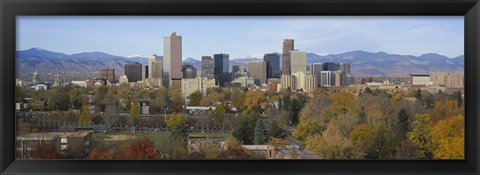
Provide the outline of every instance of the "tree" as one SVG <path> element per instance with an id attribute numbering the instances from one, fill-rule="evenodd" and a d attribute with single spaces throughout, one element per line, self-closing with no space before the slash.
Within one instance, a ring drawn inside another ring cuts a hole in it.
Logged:
<path id="1" fill-rule="evenodd" d="M 187 143 L 188 135 L 185 123 L 178 123 L 172 130 L 170 134 L 170 140 L 179 140 Z"/>
<path id="2" fill-rule="evenodd" d="M 434 147 L 432 143 L 431 128 L 432 130 L 432 121 L 429 114 L 418 114 L 416 117 L 415 121 L 413 123 L 413 130 L 407 134 L 408 138 L 408 139 L 412 141 L 413 144 L 419 148 L 419 157 L 423 159 L 429 159 L 433 158 Z"/>
<path id="3" fill-rule="evenodd" d="M 22 102 L 23 100 L 26 96 L 27 95 L 24 89 L 21 89 L 23 88 L 17 85 L 16 87 L 15 94 L 16 100 L 14 101 L 18 102 Z"/>
<path id="4" fill-rule="evenodd" d="M 420 89 L 417 89 L 415 92 L 415 97 L 417 100 L 421 100 L 422 98 L 422 94 Z"/>
<path id="5" fill-rule="evenodd" d="M 254 140 L 254 131 L 257 120 L 260 118 L 260 114 L 255 110 L 251 111 L 249 110 L 245 110 L 242 114 L 242 116 L 238 121 L 235 126 L 235 128 L 232 134 L 237 139 L 245 144 L 253 144 Z"/>
<path id="6" fill-rule="evenodd" d="M 234 149 L 241 148 L 241 146 L 238 140 L 233 137 L 228 137 L 225 141 L 225 142 L 227 149 Z"/>
<path id="7" fill-rule="evenodd" d="M 340 130 L 335 122 L 329 122 L 328 128 L 320 135 L 320 134 L 309 136 L 305 139 L 305 149 L 314 151 L 319 155 L 321 159 L 343 159 L 347 158 L 348 154 L 346 154 L 347 145 L 348 141 L 340 132 Z"/>
<path id="8" fill-rule="evenodd" d="M 80 117 L 79 121 L 81 126 L 83 126 L 90 125 L 92 121 L 91 113 L 89 109 L 88 105 L 84 105 L 82 108 L 80 115 Z"/>
<path id="9" fill-rule="evenodd" d="M 167 127 L 171 129 L 176 127 L 177 125 L 182 124 L 186 127 L 187 121 L 184 115 L 179 113 L 173 113 L 175 114 L 170 114 L 167 119 Z"/>
<path id="10" fill-rule="evenodd" d="M 30 151 L 30 157 L 33 159 L 61 159 L 62 157 L 60 153 L 58 152 L 56 147 L 52 144 L 48 143 L 43 143 L 45 144 L 40 144 L 38 145 Z"/>
<path id="11" fill-rule="evenodd" d="M 392 99 L 392 100 L 397 101 L 401 101 L 403 99 L 403 95 L 402 92 L 398 91 L 397 91 L 393 94 Z"/>
<path id="12" fill-rule="evenodd" d="M 343 114 L 351 113 L 352 114 L 356 114 L 359 112 L 360 108 L 360 101 L 358 97 L 348 92 L 345 92 L 341 91 L 343 92 L 334 93 L 330 95 L 330 99 L 331 98 L 333 103 L 331 107 L 338 113 Z"/>
<path id="13" fill-rule="evenodd" d="M 180 90 L 176 89 L 169 89 L 168 92 L 170 98 L 169 103 L 169 108 L 171 112 L 175 113 L 179 113 L 183 112 L 184 98 L 183 98 Z"/>
<path id="14" fill-rule="evenodd" d="M 226 109 L 226 107 L 224 103 L 220 103 L 220 104 L 216 106 L 216 108 L 213 113 L 214 120 L 217 126 L 217 127 L 222 126 L 222 130 L 223 129 L 223 125 L 225 117 Z"/>
<path id="15" fill-rule="evenodd" d="M 271 120 L 270 120 L 261 119 L 257 120 L 254 132 L 254 144 L 260 145 L 267 142 L 269 139 L 269 133 L 268 135 L 269 128 L 271 124 Z"/>
<path id="16" fill-rule="evenodd" d="M 350 141 L 351 145 L 353 148 L 354 152 L 352 153 L 352 157 L 362 159 L 366 156 L 368 151 L 373 149 L 372 148 L 375 140 L 375 129 L 372 127 L 366 124 L 361 124 L 356 126 L 353 130 L 350 135 Z"/>
<path id="17" fill-rule="evenodd" d="M 398 130 L 398 134 L 401 138 L 405 138 L 407 133 L 409 129 L 409 116 L 404 108 L 403 108 L 398 112 L 397 117 L 398 115 L 398 125 L 397 123 Z"/>
<path id="18" fill-rule="evenodd" d="M 140 110 L 140 105 L 138 101 L 134 101 L 130 109 L 130 116 L 134 118 L 134 119 L 138 119 L 141 113 Z"/>
<path id="19" fill-rule="evenodd" d="M 293 136 L 297 139 L 305 141 L 306 137 L 314 135 L 319 134 L 326 129 L 331 119 L 335 117 L 335 112 L 331 106 L 332 102 L 330 98 L 316 97 L 309 100 L 309 101 L 301 111 L 300 116 L 299 122 L 294 131 Z"/>
<path id="20" fill-rule="evenodd" d="M 456 100 L 459 107 L 460 107 L 463 102 L 463 100 L 462 95 L 460 91 L 455 91 L 453 95 L 454 95 L 454 99 Z"/>
<path id="21" fill-rule="evenodd" d="M 221 151 L 218 145 L 213 143 L 207 142 L 202 145 L 201 149 L 200 149 L 203 154 L 204 155 L 206 159 L 215 159 Z"/>
<path id="22" fill-rule="evenodd" d="M 454 100 L 439 100 L 441 101 L 436 101 L 434 107 L 431 112 L 431 114 L 432 122 L 436 123 L 437 121 L 442 120 L 449 117 L 460 114 L 460 110 L 458 109 L 458 105 L 456 101 Z"/>
<path id="23" fill-rule="evenodd" d="M 433 142 L 435 145 L 436 149 L 434 152 L 434 157 L 440 159 L 464 159 L 464 117 L 461 115 L 451 117 L 447 118 L 440 121 L 433 127 L 431 131 Z"/>
<path id="24" fill-rule="evenodd" d="M 262 144 L 266 143 L 275 137 L 282 138 L 286 135 L 281 128 L 279 128 L 273 120 L 269 119 L 258 119 L 256 123 L 254 134 L 254 143 L 257 144 Z"/>
<path id="25" fill-rule="evenodd" d="M 169 159 L 187 159 L 189 155 L 188 150 L 188 143 L 185 141 L 178 139 L 173 139 L 175 140 L 170 140 L 169 147 Z"/>
<path id="26" fill-rule="evenodd" d="M 159 159 L 161 158 L 161 154 L 160 153 L 155 151 L 155 147 L 154 143 L 147 138 L 146 138 L 142 140 L 138 140 L 132 143 L 127 151 L 126 155 L 126 159 L 143 160 Z"/>
<path id="27" fill-rule="evenodd" d="M 114 157 L 113 156 L 109 150 L 104 148 L 96 147 L 89 152 L 89 153 L 87 157 L 88 160 L 110 160 Z"/>
<path id="28" fill-rule="evenodd" d="M 67 94 L 63 93 L 54 93 L 52 97 L 48 99 L 48 109 L 51 110 L 68 110 L 70 106 L 69 96 Z"/>
<path id="29" fill-rule="evenodd" d="M 255 107 L 259 107 L 260 109 L 265 110 L 268 105 L 268 100 L 265 95 L 262 91 L 254 90 L 250 91 L 247 91 L 245 95 L 244 107 L 245 106 L 249 108 Z"/>
<path id="30" fill-rule="evenodd" d="M 202 95 L 200 91 L 196 91 L 194 92 L 187 97 L 190 99 L 190 104 L 188 105 L 193 106 L 199 106 L 201 105 Z"/>
<path id="31" fill-rule="evenodd" d="M 233 149 L 229 149 L 221 152 L 216 158 L 216 159 L 231 160 L 242 160 L 249 159 L 250 157 L 250 155 L 244 150 L 240 148 L 237 148 Z"/>

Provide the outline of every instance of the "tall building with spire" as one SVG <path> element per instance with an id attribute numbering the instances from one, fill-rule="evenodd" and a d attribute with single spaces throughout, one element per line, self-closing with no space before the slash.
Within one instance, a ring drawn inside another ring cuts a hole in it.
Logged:
<path id="1" fill-rule="evenodd" d="M 291 75 L 291 51 L 294 50 L 294 40 L 292 39 L 285 39 L 283 42 L 283 46 L 282 63 L 282 75 Z"/>
<path id="2" fill-rule="evenodd" d="M 163 68 L 163 72 L 164 86 L 167 87 L 171 87 L 176 84 L 177 85 L 181 85 L 182 74 L 181 70 L 182 66 L 182 37 L 176 34 L 176 32 L 173 32 L 170 37 L 164 37 L 164 45 Z M 172 81 L 176 81 L 178 83 L 172 83 Z"/>

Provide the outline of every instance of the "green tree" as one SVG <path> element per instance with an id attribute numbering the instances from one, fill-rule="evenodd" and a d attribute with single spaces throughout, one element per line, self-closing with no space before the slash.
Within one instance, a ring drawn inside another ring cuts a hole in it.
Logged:
<path id="1" fill-rule="evenodd" d="M 130 116 L 134 118 L 134 119 L 138 119 L 141 113 L 140 110 L 140 105 L 138 101 L 134 101 L 130 109 Z"/>
<path id="2" fill-rule="evenodd" d="M 190 104 L 188 105 L 193 106 L 199 106 L 201 105 L 202 95 L 200 91 L 195 91 L 195 92 L 189 95 L 188 97 L 190 100 Z"/>
<path id="3" fill-rule="evenodd" d="M 459 107 L 460 107 L 463 102 L 463 100 L 462 95 L 460 91 L 455 91 L 453 95 L 455 100 L 456 100 Z"/>
<path id="4" fill-rule="evenodd" d="M 167 119 L 167 127 L 171 129 L 175 128 L 178 125 L 183 124 L 186 128 L 187 121 L 184 115 L 183 114 L 175 113 L 174 114 L 170 114 Z"/>
<path id="5" fill-rule="evenodd" d="M 189 154 L 188 153 L 188 145 L 187 141 L 188 137 L 187 129 L 185 123 L 181 122 L 183 123 L 178 123 L 172 130 L 169 137 L 169 158 L 172 159 L 187 159 Z"/>
<path id="6" fill-rule="evenodd" d="M 421 100 L 422 98 L 422 94 L 420 89 L 417 89 L 415 92 L 415 97 L 417 100 Z"/>
<path id="7" fill-rule="evenodd" d="M 89 107 L 88 105 L 84 105 L 82 108 L 80 115 L 80 117 L 79 121 L 81 126 L 83 126 L 90 125 L 92 121 L 91 111 L 90 113 Z"/>
<path id="8" fill-rule="evenodd" d="M 398 115 L 398 121 L 397 125 L 398 129 L 398 136 L 402 137 L 400 138 L 405 138 L 409 128 L 409 116 L 404 108 L 403 108 L 398 112 L 397 117 Z"/>
<path id="9" fill-rule="evenodd" d="M 348 157 L 348 154 L 346 154 L 346 150 L 348 145 L 348 139 L 343 136 L 340 132 L 340 130 L 336 123 L 332 121 L 329 124 L 326 130 L 322 134 L 318 134 L 309 136 L 305 139 L 305 149 L 314 151 L 319 155 L 321 159 L 344 159 Z"/>
<path id="10" fill-rule="evenodd" d="M 432 121 L 429 114 L 417 114 L 416 117 L 415 121 L 413 123 L 413 129 L 412 131 L 408 133 L 408 139 L 412 141 L 413 144 L 419 148 L 419 157 L 423 159 L 429 159 L 433 158 L 434 146 L 432 143 L 431 128 L 432 130 Z"/>
<path id="11" fill-rule="evenodd" d="M 17 102 L 22 102 L 23 100 L 26 96 L 27 95 L 24 89 L 21 88 L 23 87 L 17 86 L 16 87 L 15 93 L 16 101 Z"/>
<path id="12" fill-rule="evenodd" d="M 48 109 L 51 110 L 64 110 L 64 111 L 69 109 L 70 104 L 69 97 L 64 93 L 55 93 L 48 101 Z"/>
<path id="13" fill-rule="evenodd" d="M 188 138 L 187 128 L 185 124 L 186 123 L 179 123 L 173 127 L 170 134 L 170 140 L 178 140 L 186 142 Z"/>
<path id="14" fill-rule="evenodd" d="M 223 124 L 225 119 L 226 107 L 224 103 L 220 103 L 220 104 L 216 106 L 216 108 L 213 113 L 214 120 L 216 125 L 218 126 L 216 127 L 220 127 L 221 126 L 223 130 Z"/>
<path id="15" fill-rule="evenodd" d="M 242 114 L 242 116 L 238 121 L 232 134 L 237 139 L 245 144 L 253 144 L 254 140 L 254 134 L 255 126 L 257 121 L 260 117 L 260 113 L 259 113 L 255 110 L 251 111 L 249 110 L 245 110 Z"/>

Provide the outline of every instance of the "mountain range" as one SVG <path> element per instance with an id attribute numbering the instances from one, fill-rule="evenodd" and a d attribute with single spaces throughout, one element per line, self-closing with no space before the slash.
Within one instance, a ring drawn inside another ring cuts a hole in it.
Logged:
<path id="1" fill-rule="evenodd" d="M 409 73 L 421 73 L 437 71 L 442 71 L 463 72 L 464 68 L 464 56 L 451 58 L 435 53 L 429 53 L 418 56 L 391 54 L 380 52 L 374 53 L 359 50 L 337 54 L 331 54 L 322 56 L 314 53 L 307 53 L 307 65 L 316 62 L 321 62 L 350 63 L 353 76 L 408 76 Z M 18 72 L 33 72 L 36 68 L 41 72 L 96 72 L 102 68 L 113 68 L 119 73 L 124 73 L 124 64 L 136 62 L 142 63 L 143 65 L 147 64 L 147 57 L 126 57 L 113 55 L 102 52 L 84 52 L 70 55 L 38 48 L 30 48 L 32 49 L 16 51 L 17 66 L 17 70 L 22 70 Z M 232 58 L 229 65 L 243 65 L 247 66 L 248 62 L 262 60 L 262 58 Z M 192 58 L 186 58 L 182 63 L 192 65 L 200 71 L 201 63 L 198 59 Z"/>

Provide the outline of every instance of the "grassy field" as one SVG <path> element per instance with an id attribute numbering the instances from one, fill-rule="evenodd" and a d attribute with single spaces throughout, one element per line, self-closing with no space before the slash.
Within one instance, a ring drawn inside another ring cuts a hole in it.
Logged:
<path id="1" fill-rule="evenodd" d="M 151 140 L 156 145 L 162 145 L 166 143 L 167 143 L 170 133 L 168 132 L 135 132 L 137 133 L 129 132 L 111 132 L 109 133 L 95 133 L 93 134 L 93 138 L 97 141 L 102 141 L 106 144 L 115 144 L 130 143 L 134 140 L 109 141 L 105 141 L 103 140 L 111 137 L 109 136 L 121 135 L 134 136 L 138 139 L 147 138 Z M 213 137 L 222 137 L 222 136 L 226 138 L 230 137 L 233 135 L 230 133 L 208 133 L 192 132 L 194 133 L 189 133 L 188 132 L 189 136 L 196 137 L 204 137 L 208 136 Z"/>

